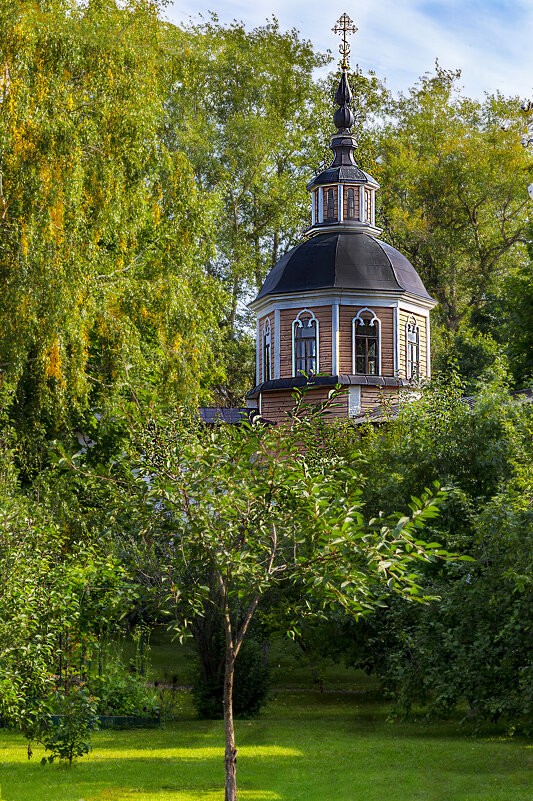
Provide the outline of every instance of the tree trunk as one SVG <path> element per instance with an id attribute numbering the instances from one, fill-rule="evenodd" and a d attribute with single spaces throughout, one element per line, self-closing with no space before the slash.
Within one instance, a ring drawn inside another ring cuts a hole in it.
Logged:
<path id="1" fill-rule="evenodd" d="M 235 744 L 233 713 L 233 683 L 234 675 L 235 657 L 231 650 L 227 648 L 224 685 L 224 695 L 223 699 L 224 707 L 225 749 L 225 801 L 236 801 L 236 759 L 237 751 Z"/>

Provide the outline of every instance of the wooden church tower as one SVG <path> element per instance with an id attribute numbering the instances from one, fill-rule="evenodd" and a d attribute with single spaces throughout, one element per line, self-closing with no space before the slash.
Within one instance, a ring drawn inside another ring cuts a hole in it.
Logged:
<path id="1" fill-rule="evenodd" d="M 430 329 L 429 312 L 437 304 L 429 295 L 415 269 L 399 251 L 379 239 L 381 231 L 375 224 L 375 198 L 379 185 L 374 178 L 359 167 L 355 158 L 356 140 L 352 132 L 354 117 L 351 107 L 352 95 L 347 76 L 349 47 L 345 34 L 357 30 L 348 16 L 344 14 L 333 31 L 343 33 L 342 53 L 342 74 L 335 98 L 338 107 L 333 116 L 336 131 L 331 140 L 332 164 L 306 185 L 311 197 L 311 225 L 305 233 L 307 239 L 283 256 L 270 272 L 257 296 L 250 305 L 257 317 L 256 340 L 256 385 L 247 397 L 248 406 L 257 408 L 263 418 L 277 423 L 283 421 L 294 404 L 292 393 L 295 387 L 308 386 L 307 400 L 312 403 L 324 400 L 334 385 L 341 384 L 342 390 L 334 415 L 344 418 L 357 417 L 398 394 L 401 387 L 410 386 L 430 375 Z"/>

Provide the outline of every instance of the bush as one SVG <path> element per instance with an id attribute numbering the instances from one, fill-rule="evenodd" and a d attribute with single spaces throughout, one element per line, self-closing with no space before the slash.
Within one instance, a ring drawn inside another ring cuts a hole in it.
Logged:
<path id="1" fill-rule="evenodd" d="M 82 756 L 90 750 L 90 739 L 92 732 L 98 725 L 95 700 L 85 687 L 72 686 L 69 690 L 56 692 L 50 701 L 51 714 L 44 717 L 40 722 L 39 731 L 35 733 L 35 738 L 44 745 L 46 751 L 50 751 L 50 757 L 41 759 L 41 764 L 52 763 L 56 758 L 67 759 L 72 764 L 73 758 Z"/>
<path id="2" fill-rule="evenodd" d="M 91 690 L 97 698 L 97 712 L 101 715 L 135 715 L 159 716 L 159 702 L 157 694 L 147 686 L 144 678 L 126 670 L 122 665 L 116 664 L 108 667 L 103 675 L 98 677 L 91 677 L 89 683 Z"/>
<path id="3" fill-rule="evenodd" d="M 271 679 L 269 667 L 263 664 L 260 645 L 255 641 L 244 642 L 235 664 L 235 670 L 233 700 L 233 713 L 236 718 L 257 717 L 268 698 L 268 693 L 271 686 Z M 192 699 L 194 707 L 199 717 L 207 719 L 221 719 L 223 715 L 223 671 L 218 675 L 207 681 L 199 663 L 193 677 Z"/>

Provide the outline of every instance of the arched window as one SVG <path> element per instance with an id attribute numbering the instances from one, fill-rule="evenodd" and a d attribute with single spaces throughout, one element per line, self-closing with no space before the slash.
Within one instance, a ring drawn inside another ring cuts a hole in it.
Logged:
<path id="1" fill-rule="evenodd" d="M 293 324 L 293 375 L 303 374 L 307 375 L 316 374 L 319 369 L 319 325 L 318 321 L 310 311 L 306 309 L 299 313 Z"/>
<path id="2" fill-rule="evenodd" d="M 420 330 L 415 318 L 412 314 L 405 326 L 406 354 L 406 379 L 412 379 L 418 378 L 420 374 Z"/>
<path id="3" fill-rule="evenodd" d="M 372 196 L 371 191 L 365 188 L 364 193 L 364 221 L 370 223 L 372 216 Z"/>
<path id="4" fill-rule="evenodd" d="M 333 188 L 327 189 L 327 210 L 326 215 L 328 220 L 335 219 L 335 192 Z"/>
<path id="5" fill-rule="evenodd" d="M 263 381 L 267 381 L 271 379 L 271 355 L 272 349 L 271 345 L 272 343 L 270 319 L 268 317 L 264 323 L 262 343 L 263 361 Z"/>
<path id="6" fill-rule="evenodd" d="M 353 188 L 347 189 L 347 219 L 355 219 L 355 192 Z"/>
<path id="7" fill-rule="evenodd" d="M 381 374 L 380 337 L 380 321 L 371 309 L 365 308 L 360 311 L 352 321 L 352 369 L 355 374 L 376 375 Z"/>

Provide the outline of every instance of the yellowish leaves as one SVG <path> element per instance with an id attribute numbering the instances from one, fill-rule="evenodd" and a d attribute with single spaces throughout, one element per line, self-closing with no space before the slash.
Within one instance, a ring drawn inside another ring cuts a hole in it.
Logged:
<path id="1" fill-rule="evenodd" d="M 62 198 L 62 193 L 59 193 L 59 195 L 49 211 L 50 219 L 50 236 L 57 246 L 60 247 L 63 241 L 64 233 L 64 206 Z"/>
<path id="2" fill-rule="evenodd" d="M 177 333 L 174 338 L 172 348 L 174 355 L 178 355 L 181 349 L 183 340 L 182 341 L 182 336 L 178 333 Z"/>
<path id="3" fill-rule="evenodd" d="M 27 222 L 22 222 L 21 227 L 21 250 L 24 258 L 27 258 L 28 254 L 27 226 Z"/>
<path id="4" fill-rule="evenodd" d="M 59 341 L 57 338 L 46 355 L 45 368 L 45 374 L 47 378 L 52 378 L 57 380 L 63 385 L 64 380 L 61 368 L 61 355 Z"/>
<path id="5" fill-rule="evenodd" d="M 12 137 L 12 146 L 13 154 L 16 159 L 25 159 L 34 151 L 34 143 L 32 139 L 32 132 L 30 126 L 27 122 L 23 122 L 20 126 L 13 128 Z"/>

